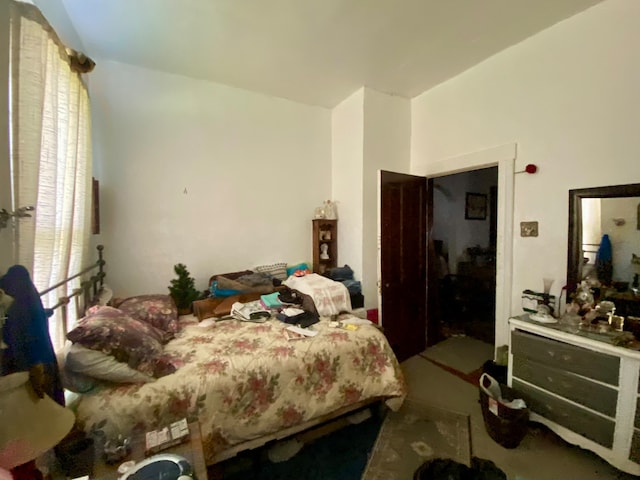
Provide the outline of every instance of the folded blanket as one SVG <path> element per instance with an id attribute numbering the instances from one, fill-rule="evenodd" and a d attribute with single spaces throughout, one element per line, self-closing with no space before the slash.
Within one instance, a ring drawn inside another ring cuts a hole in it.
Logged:
<path id="1" fill-rule="evenodd" d="M 310 274 L 300 277 L 291 276 L 283 283 L 287 286 L 310 296 L 313 300 L 319 315 L 324 316 L 336 315 L 342 312 L 350 312 L 352 309 L 349 293 L 346 287 L 341 283 L 332 280 L 317 274 Z"/>

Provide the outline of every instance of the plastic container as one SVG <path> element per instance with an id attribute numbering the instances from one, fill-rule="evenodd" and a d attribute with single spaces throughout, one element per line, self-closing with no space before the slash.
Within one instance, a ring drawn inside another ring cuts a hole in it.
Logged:
<path id="1" fill-rule="evenodd" d="M 500 384 L 486 373 L 480 378 L 480 400 L 483 418 L 487 432 L 493 440 L 502 446 L 509 449 L 516 448 L 527 433 L 529 414 L 529 408 L 513 408 L 505 404 L 521 397 L 515 391 L 506 385 Z M 500 394 L 495 390 L 499 388 Z M 490 385 L 485 382 L 489 381 Z M 496 397 L 500 397 L 499 401 Z"/>

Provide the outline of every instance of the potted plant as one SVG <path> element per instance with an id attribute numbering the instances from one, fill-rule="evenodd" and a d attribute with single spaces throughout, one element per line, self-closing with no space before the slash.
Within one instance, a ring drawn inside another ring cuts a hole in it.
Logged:
<path id="1" fill-rule="evenodd" d="M 178 314 L 181 315 L 190 314 L 192 311 L 192 302 L 199 298 L 200 293 L 195 287 L 195 280 L 191 277 L 189 272 L 184 264 L 179 263 L 179 264 L 174 265 L 174 270 L 177 276 L 177 278 L 170 280 L 171 285 L 168 288 L 178 310 Z"/>

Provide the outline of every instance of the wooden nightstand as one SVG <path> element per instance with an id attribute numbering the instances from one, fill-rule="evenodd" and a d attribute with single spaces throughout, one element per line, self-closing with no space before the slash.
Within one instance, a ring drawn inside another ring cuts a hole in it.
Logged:
<path id="1" fill-rule="evenodd" d="M 197 480 L 208 480 L 199 425 L 195 423 L 189 423 L 190 436 L 188 440 L 178 445 L 165 449 L 157 453 L 170 453 L 180 455 L 187 459 L 193 467 Z M 122 463 L 129 460 L 140 461 L 145 458 L 145 432 L 133 435 L 132 444 L 132 454 L 117 464 L 113 465 L 108 465 L 100 458 L 95 461 L 93 475 L 89 478 L 99 480 L 117 480 L 120 475 L 117 471 L 118 466 Z"/>

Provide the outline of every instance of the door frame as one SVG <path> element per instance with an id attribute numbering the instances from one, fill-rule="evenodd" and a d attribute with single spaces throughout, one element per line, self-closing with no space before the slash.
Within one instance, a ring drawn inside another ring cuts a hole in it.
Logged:
<path id="1" fill-rule="evenodd" d="M 428 178 L 432 178 L 494 166 L 498 166 L 498 194 L 497 217 L 496 261 L 496 293 L 494 358 L 496 350 L 499 346 L 508 344 L 508 319 L 511 314 L 512 298 L 514 211 L 514 184 L 515 162 L 517 158 L 517 143 L 511 143 L 458 156 L 446 158 L 435 162 L 415 164 L 411 169 L 411 173 L 415 175 L 423 175 Z"/>

